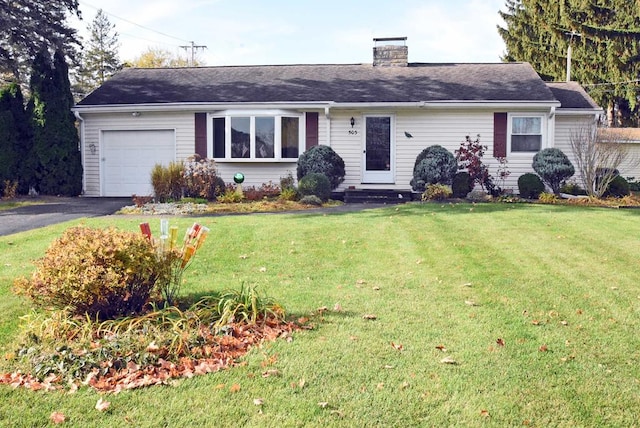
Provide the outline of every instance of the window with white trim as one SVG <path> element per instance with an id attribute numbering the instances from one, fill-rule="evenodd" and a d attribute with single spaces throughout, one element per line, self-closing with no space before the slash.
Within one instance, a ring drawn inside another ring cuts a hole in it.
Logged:
<path id="1" fill-rule="evenodd" d="M 220 114 L 214 114 L 210 115 L 209 150 L 214 159 L 224 160 L 273 161 L 285 160 L 289 161 L 296 160 L 304 150 L 303 123 L 301 114 L 277 111 L 277 112 L 252 114 L 240 112 L 224 112 Z"/>
<path id="2" fill-rule="evenodd" d="M 543 115 L 513 115 L 510 119 L 510 151 L 513 153 L 534 153 L 542 150 L 543 136 Z"/>

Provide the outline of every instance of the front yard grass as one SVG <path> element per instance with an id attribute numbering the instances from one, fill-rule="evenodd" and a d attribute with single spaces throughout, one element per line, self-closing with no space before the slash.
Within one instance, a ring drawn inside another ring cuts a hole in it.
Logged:
<path id="1" fill-rule="evenodd" d="M 640 270 L 638 264 L 640 211 L 524 204 L 409 204 L 353 213 L 310 213 L 170 219 L 182 230 L 195 221 L 211 228 L 211 234 L 188 272 L 183 292 L 190 295 L 206 294 L 250 283 L 282 304 L 295 317 L 310 317 L 317 328 L 295 333 L 293 341 L 268 342 L 245 357 L 244 365 L 221 372 L 178 381 L 170 386 L 136 390 L 104 397 L 112 404 L 106 413 L 93 409 L 100 395 L 86 388 L 74 394 L 33 392 L 0 387 L 0 426 L 46 426 L 53 411 L 64 413 L 70 426 L 434 426 L 635 426 L 640 400 Z M 19 317 L 29 312 L 29 304 L 9 292 L 14 277 L 32 272 L 30 260 L 41 257 L 49 243 L 77 221 L 0 238 L 0 356 L 10 352 L 19 329 Z M 85 225 L 138 230 L 139 218 L 125 216 L 82 220 Z M 272 368 L 280 375 L 263 377 Z"/>

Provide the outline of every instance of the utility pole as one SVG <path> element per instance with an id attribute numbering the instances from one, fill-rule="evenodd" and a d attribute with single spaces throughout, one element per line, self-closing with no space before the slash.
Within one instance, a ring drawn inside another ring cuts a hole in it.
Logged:
<path id="1" fill-rule="evenodd" d="M 203 49 L 201 50 L 207 49 L 207 45 L 195 45 L 195 41 L 190 41 L 190 45 L 184 45 L 179 47 L 186 50 L 185 51 L 189 50 L 191 51 L 190 60 L 188 58 L 188 64 L 189 66 L 193 66 L 195 62 L 195 52 L 199 49 Z"/>
<path id="2" fill-rule="evenodd" d="M 567 51 L 566 77 L 566 81 L 569 82 L 571 81 L 571 70 L 572 48 L 572 43 L 574 36 L 578 36 L 579 37 L 582 35 L 574 30 L 573 29 L 570 33 L 566 33 L 564 34 L 570 35 L 570 40 Z"/>

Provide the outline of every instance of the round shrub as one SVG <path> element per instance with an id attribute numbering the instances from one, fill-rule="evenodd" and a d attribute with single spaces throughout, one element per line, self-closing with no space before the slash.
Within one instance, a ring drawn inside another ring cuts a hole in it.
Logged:
<path id="1" fill-rule="evenodd" d="M 324 174 L 318 173 L 309 173 L 300 179 L 298 187 L 298 193 L 303 197 L 309 195 L 317 196 L 323 202 L 327 201 L 331 195 L 331 185 L 329 179 Z"/>
<path id="2" fill-rule="evenodd" d="M 465 198 L 468 193 L 472 190 L 472 182 L 469 172 L 458 172 L 453 176 L 452 187 L 452 194 L 454 198 Z"/>
<path id="3" fill-rule="evenodd" d="M 528 199 L 538 199 L 539 195 L 546 189 L 541 179 L 536 174 L 530 173 L 525 173 L 518 178 L 518 185 L 519 193 L 520 197 Z"/>
<path id="4" fill-rule="evenodd" d="M 300 180 L 311 173 L 319 173 L 323 174 L 329 179 L 330 185 L 330 190 L 337 188 L 339 184 L 344 181 L 345 171 L 345 165 L 343 160 L 331 147 L 323 145 L 318 145 L 309 149 L 300 155 L 297 165 L 297 178 Z"/>
<path id="5" fill-rule="evenodd" d="M 425 149 L 417 156 L 413 171 L 413 178 L 410 183 L 414 191 L 418 191 L 423 192 L 428 184 L 451 184 L 453 177 L 457 170 L 457 163 L 453 154 L 438 144 Z"/>
<path id="6" fill-rule="evenodd" d="M 18 278 L 15 282 L 16 291 L 29 297 L 39 306 L 61 309 L 65 308 L 75 315 L 88 315 L 102 319 L 109 319 L 141 311 L 148 302 L 163 269 L 153 247 L 143 235 L 111 229 L 96 229 L 85 227 L 75 227 L 66 230 L 61 237 L 54 241 L 47 250 L 45 256 L 35 262 L 36 270 L 30 279 Z"/>
<path id="7" fill-rule="evenodd" d="M 621 198 L 630 195 L 630 186 L 627 180 L 618 174 L 609 184 L 603 196 L 606 197 Z"/>
<path id="8" fill-rule="evenodd" d="M 540 151 L 534 156 L 532 166 L 534 170 L 539 176 L 552 190 L 556 195 L 559 194 L 562 182 L 574 175 L 575 171 L 574 167 L 569 159 L 560 149 L 554 148 L 548 148 Z"/>

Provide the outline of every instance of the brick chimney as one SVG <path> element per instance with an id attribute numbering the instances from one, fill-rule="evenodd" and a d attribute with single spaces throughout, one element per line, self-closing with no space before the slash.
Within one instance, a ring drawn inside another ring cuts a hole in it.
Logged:
<path id="1" fill-rule="evenodd" d="M 373 57 L 373 66 L 390 67 L 406 67 L 408 64 L 408 48 L 406 44 L 407 37 L 394 37 L 390 38 L 374 38 Z"/>

